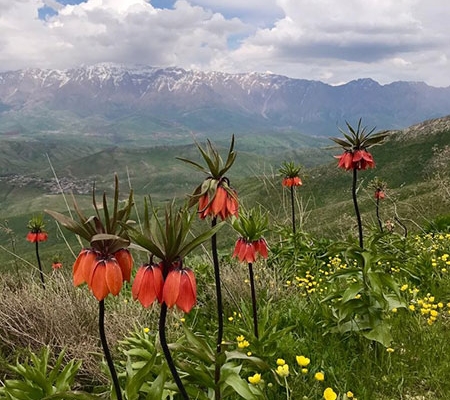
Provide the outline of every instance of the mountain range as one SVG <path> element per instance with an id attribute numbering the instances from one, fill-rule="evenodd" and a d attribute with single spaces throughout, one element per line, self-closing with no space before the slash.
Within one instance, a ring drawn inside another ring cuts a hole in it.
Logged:
<path id="1" fill-rule="evenodd" d="M 365 125 L 379 129 L 400 129 L 421 121 L 450 114 L 450 88 L 435 88 L 420 82 L 398 82 L 382 85 L 371 79 L 359 79 L 335 87 L 318 81 L 298 79 L 267 73 L 247 73 L 231 74 L 220 72 L 205 72 L 175 68 L 159 68 L 147 66 L 126 66 L 106 63 L 64 70 L 42 69 L 28 69 L 0 73 L 0 135 L 37 135 L 72 134 L 106 139 L 113 144 L 136 143 L 148 136 L 161 143 L 192 141 L 191 134 L 213 137 L 225 133 L 273 133 L 290 131 L 311 136 L 335 136 L 338 128 L 345 126 L 345 121 L 353 123 L 362 117 Z"/>

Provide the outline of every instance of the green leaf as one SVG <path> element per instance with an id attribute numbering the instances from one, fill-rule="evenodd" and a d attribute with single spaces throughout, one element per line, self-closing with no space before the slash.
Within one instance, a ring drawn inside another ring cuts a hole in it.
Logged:
<path id="1" fill-rule="evenodd" d="M 229 386 L 238 394 L 243 398 L 247 400 L 257 400 L 257 398 L 253 392 L 249 389 L 249 384 L 244 380 L 237 374 L 231 374 L 226 377 L 225 383 Z"/>
<path id="2" fill-rule="evenodd" d="M 350 300 L 354 300 L 356 295 L 360 293 L 363 289 L 363 286 L 359 283 L 353 283 L 351 286 L 346 289 L 342 297 L 341 302 L 341 303 L 345 303 L 349 301 Z"/>
<path id="3" fill-rule="evenodd" d="M 367 339 L 376 341 L 380 343 L 385 347 L 389 347 L 393 339 L 391 333 L 391 328 L 389 324 L 384 321 L 383 322 L 373 329 L 367 332 L 363 332 L 364 337 L 368 338 Z"/>

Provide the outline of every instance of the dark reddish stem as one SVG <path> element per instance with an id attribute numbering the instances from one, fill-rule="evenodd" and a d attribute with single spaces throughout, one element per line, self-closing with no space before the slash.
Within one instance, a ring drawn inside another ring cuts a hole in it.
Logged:
<path id="1" fill-rule="evenodd" d="M 215 375 L 215 400 L 221 400 L 220 385 L 221 365 L 220 361 L 222 352 L 223 330 L 223 309 L 221 288 L 221 284 L 219 262 L 217 248 L 217 237 L 215 233 L 211 239 L 211 244 L 214 268 L 215 282 L 216 291 L 217 307 L 218 328 L 216 346 Z M 217 217 L 212 217 L 212 228 L 216 227 L 217 221 Z"/>
<path id="2" fill-rule="evenodd" d="M 357 168 L 353 168 L 353 174 L 352 191 L 353 205 L 354 203 L 355 212 L 357 219 L 358 228 L 359 236 L 359 245 L 363 250 L 363 233 L 361 217 L 358 205 L 357 198 L 356 190 L 357 182 Z"/>
<path id="3" fill-rule="evenodd" d="M 252 306 L 253 316 L 254 334 L 257 339 L 259 338 L 258 327 L 257 307 L 256 298 L 256 292 L 254 280 L 253 266 L 252 263 L 248 263 L 249 274 L 251 289 Z"/>
<path id="4" fill-rule="evenodd" d="M 99 302 L 99 330 L 100 338 L 103 350 L 111 376 L 113 383 L 114 389 L 118 400 L 123 400 L 122 394 L 117 375 L 111 355 L 109 349 L 105 333 L 104 322 L 104 316 L 105 312 L 104 299 Z"/>
<path id="5" fill-rule="evenodd" d="M 296 232 L 295 213 L 295 205 L 294 190 L 294 186 L 292 186 L 290 187 L 291 205 L 292 223 L 293 233 L 295 236 Z"/>
<path id="6" fill-rule="evenodd" d="M 39 243 L 36 239 L 35 246 L 36 256 L 40 273 L 40 278 L 42 286 L 45 291 L 46 288 L 45 283 L 44 276 L 43 272 L 40 258 L 39 253 L 39 248 L 38 243 Z"/>
<path id="7" fill-rule="evenodd" d="M 189 397 L 180 377 L 176 368 L 168 346 L 166 337 L 165 330 L 167 311 L 167 306 L 164 301 L 161 306 L 161 309 L 159 323 L 159 331 L 160 343 L 168 365 L 177 386 L 184 400 L 189 400 Z"/>

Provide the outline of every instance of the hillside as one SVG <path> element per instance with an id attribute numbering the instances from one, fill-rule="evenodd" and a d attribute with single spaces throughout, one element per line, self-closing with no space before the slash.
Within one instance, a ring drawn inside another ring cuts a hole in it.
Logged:
<path id="1" fill-rule="evenodd" d="M 137 202 L 141 202 L 144 195 L 151 194 L 154 201 L 160 204 L 175 197 L 185 197 L 205 177 L 174 158 L 178 156 L 199 160 L 195 145 L 161 146 L 143 149 L 112 147 L 100 149 L 83 147 L 66 147 L 66 143 L 48 143 L 6 142 L 0 148 L 2 161 L 6 156 L 15 162 L 16 173 L 3 173 L 0 177 L 0 245 L 9 246 L 13 237 L 18 249 L 23 252 L 33 251 L 24 240 L 27 222 L 33 214 L 48 208 L 63 211 L 67 208 L 55 181 L 45 153 L 48 153 L 65 193 L 75 193 L 78 202 L 85 208 L 90 208 L 92 184 L 95 180 L 99 193 L 104 190 L 111 194 L 113 173 L 118 172 L 122 189 L 126 193 L 130 182 L 135 192 Z M 350 192 L 351 174 L 338 169 L 332 156 L 339 153 L 338 149 L 298 148 L 288 151 L 285 144 L 279 143 L 281 151 L 262 154 L 253 153 L 246 137 L 237 136 L 238 158 L 228 176 L 246 206 L 260 204 L 270 210 L 275 224 L 288 220 L 288 191 L 282 189 L 277 171 L 282 161 L 290 159 L 307 166 L 302 175 L 304 184 L 297 192 L 299 219 L 304 230 L 319 236 L 336 237 L 349 235 L 356 226 Z M 448 213 L 448 194 L 450 190 L 450 169 L 447 162 L 450 143 L 450 117 L 426 121 L 402 131 L 391 131 L 385 144 L 372 149 L 377 165 L 375 169 L 359 173 L 359 200 L 366 228 L 375 227 L 375 205 L 372 191 L 366 187 L 376 175 L 388 183 L 387 197 L 380 207 L 383 220 L 399 218 L 411 231 L 415 231 L 437 216 Z M 54 222 L 48 219 L 48 228 L 51 233 L 48 251 L 53 254 L 52 245 L 64 246 Z M 253 143 L 275 144 L 271 138 L 254 137 Z M 227 140 L 221 142 L 222 153 L 226 151 Z"/>

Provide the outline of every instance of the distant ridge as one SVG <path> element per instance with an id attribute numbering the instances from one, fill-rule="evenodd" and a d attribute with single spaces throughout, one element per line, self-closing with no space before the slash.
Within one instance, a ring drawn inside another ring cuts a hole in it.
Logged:
<path id="1" fill-rule="evenodd" d="M 246 73 L 232 74 L 146 66 L 129 66 L 104 63 L 64 70 L 30 69 L 0 73 L 0 133 L 45 131 L 57 133 L 77 132 L 81 134 L 111 135 L 119 142 L 127 135 L 137 132 L 170 136 L 176 133 L 187 135 L 191 132 L 212 136 L 230 132 L 263 132 L 295 131 L 311 135 L 335 135 L 337 127 L 345 125 L 345 121 L 354 122 L 363 117 L 364 124 L 382 129 L 401 129 L 424 120 L 450 115 L 450 88 L 435 88 L 420 82 L 398 82 L 382 85 L 371 79 L 358 79 L 339 86 L 332 86 L 325 83 L 265 73 Z"/>

